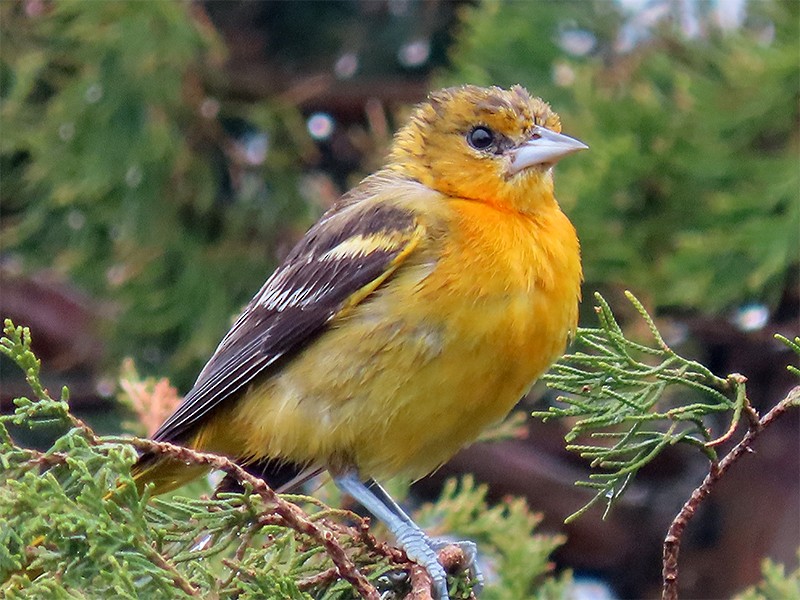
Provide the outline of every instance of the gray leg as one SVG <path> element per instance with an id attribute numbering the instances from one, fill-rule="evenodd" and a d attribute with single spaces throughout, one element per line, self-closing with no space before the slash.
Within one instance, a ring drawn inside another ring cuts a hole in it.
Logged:
<path id="1" fill-rule="evenodd" d="M 457 545 L 464 553 L 473 583 L 473 592 L 477 597 L 481 592 L 484 585 L 484 577 L 478 563 L 478 555 L 476 543 L 469 541 L 452 541 L 447 539 L 427 538 L 430 546 L 436 552 L 449 545 Z M 375 480 L 368 480 L 365 485 L 378 499 L 398 517 L 413 526 L 417 527 L 403 510 Z"/>
<path id="2" fill-rule="evenodd" d="M 364 484 L 373 495 L 386 507 L 402 520 L 416 527 L 416 525 L 412 520 L 377 481 L 370 479 Z"/>
<path id="3" fill-rule="evenodd" d="M 430 539 L 399 507 L 380 486 L 372 482 L 379 490 L 377 494 L 363 483 L 355 472 L 350 471 L 333 477 L 334 482 L 341 491 L 351 496 L 385 525 L 393 534 L 409 559 L 424 567 L 430 575 L 434 586 L 434 596 L 440 600 L 449 600 L 446 574 L 438 559 L 438 555 L 432 547 Z"/>

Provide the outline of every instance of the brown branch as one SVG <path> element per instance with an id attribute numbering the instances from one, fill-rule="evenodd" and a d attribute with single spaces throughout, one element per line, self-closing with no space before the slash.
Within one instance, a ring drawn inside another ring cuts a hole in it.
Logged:
<path id="1" fill-rule="evenodd" d="M 220 470 L 234 478 L 239 484 L 251 486 L 254 493 L 258 494 L 274 513 L 280 516 L 289 527 L 298 532 L 307 535 L 321 545 L 330 557 L 341 577 L 350 583 L 360 596 L 367 600 L 381 600 L 377 590 L 356 567 L 330 530 L 315 523 L 297 506 L 280 498 L 263 480 L 250 474 L 228 458 L 210 453 L 199 452 L 169 443 L 135 438 L 116 438 L 112 441 L 131 444 L 139 450 L 168 456 L 178 461 L 205 466 Z"/>
<path id="2" fill-rule="evenodd" d="M 724 444 L 732 438 L 739 424 L 742 410 L 747 410 L 748 419 L 752 425 L 751 413 L 755 412 L 747 400 L 745 385 L 747 381 L 746 377 L 737 373 L 728 376 L 727 382 L 736 388 L 736 407 L 728 430 L 721 436 L 711 441 L 705 443 L 705 447 L 712 448 Z M 756 412 L 756 421 L 758 420 L 758 416 Z"/>
<path id="3" fill-rule="evenodd" d="M 701 485 L 695 489 L 670 525 L 663 547 L 662 568 L 663 585 L 662 590 L 662 600 L 678 600 L 678 557 L 683 533 L 699 506 L 710 493 L 715 485 L 735 462 L 746 453 L 753 452 L 752 445 L 761 432 L 792 408 L 800 407 L 800 386 L 797 386 L 762 418 L 758 420 L 758 413 L 746 402 L 744 410 L 749 422 L 749 429 L 742 439 L 721 461 L 711 463 L 709 471 Z"/>
<path id="4" fill-rule="evenodd" d="M 411 586 L 411 590 L 407 598 L 410 600 L 433 600 L 432 593 L 432 580 L 428 572 L 420 565 L 413 563 L 409 569 Z"/>
<path id="5" fill-rule="evenodd" d="M 53 467 L 59 465 L 67 464 L 67 457 L 66 453 L 60 452 L 45 453 L 34 449 L 24 449 L 28 453 L 30 457 L 25 464 L 26 467 L 31 467 L 35 466 L 40 467 Z"/>
<path id="6" fill-rule="evenodd" d="M 100 441 L 99 437 L 95 434 L 94 430 L 89 427 L 84 421 L 74 415 L 70 412 L 66 412 L 70 421 L 75 428 L 79 429 L 84 436 L 91 445 L 98 445 Z"/>

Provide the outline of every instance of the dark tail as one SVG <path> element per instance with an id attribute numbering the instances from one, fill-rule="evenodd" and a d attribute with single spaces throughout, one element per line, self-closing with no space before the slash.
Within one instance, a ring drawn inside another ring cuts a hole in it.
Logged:
<path id="1" fill-rule="evenodd" d="M 148 453 L 144 453 L 133 467 L 133 475 L 140 493 L 148 483 L 154 484 L 153 495 L 159 495 L 173 490 L 208 472 L 208 467 L 187 465 L 171 458 Z M 242 465 L 247 472 L 265 481 L 274 490 L 282 493 L 294 490 L 322 470 L 310 468 L 303 465 L 270 459 L 263 460 Z M 240 493 L 245 490 L 232 476 L 226 475 L 217 487 L 215 494 L 227 492 Z"/>
<path id="2" fill-rule="evenodd" d="M 293 491 L 309 479 L 318 473 L 322 469 L 311 469 L 306 466 L 295 463 L 289 463 L 273 459 L 265 459 L 242 466 L 248 473 L 265 481 L 272 489 L 281 493 Z M 235 478 L 227 474 L 217 487 L 215 494 L 224 493 L 242 493 L 244 489 Z"/>
<path id="3" fill-rule="evenodd" d="M 132 469 L 133 476 L 140 493 L 144 488 L 145 484 L 154 483 L 153 495 L 159 495 L 173 490 L 208 472 L 208 467 L 188 465 L 182 462 L 166 457 L 145 452 L 139 459 Z"/>

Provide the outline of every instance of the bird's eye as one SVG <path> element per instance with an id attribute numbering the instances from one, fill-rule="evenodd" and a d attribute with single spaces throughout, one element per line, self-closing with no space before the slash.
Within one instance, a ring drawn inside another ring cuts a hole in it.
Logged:
<path id="1" fill-rule="evenodd" d="M 471 130 L 467 135 L 467 141 L 472 147 L 478 150 L 484 150 L 490 147 L 495 142 L 495 135 L 489 128 L 482 126 L 478 126 Z"/>

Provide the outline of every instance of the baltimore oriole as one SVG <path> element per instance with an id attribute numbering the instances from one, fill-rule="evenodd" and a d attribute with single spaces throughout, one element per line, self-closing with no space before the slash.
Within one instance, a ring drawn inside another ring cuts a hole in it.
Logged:
<path id="1" fill-rule="evenodd" d="M 329 471 L 337 485 L 387 524 L 409 556 L 430 571 L 439 598 L 447 598 L 446 578 L 435 551 L 436 547 L 372 479 L 402 473 L 417 478 L 438 467 L 490 423 L 503 418 L 562 351 L 576 326 L 582 275 L 577 234 L 554 198 L 552 166 L 562 158 L 587 146 L 561 133 L 560 119 L 547 104 L 517 85 L 508 90 L 465 86 L 433 92 L 395 137 L 387 165 L 344 195 L 307 233 L 257 293 L 220 344 L 180 406 L 153 438 L 227 455 L 254 468 L 278 471 L 288 465 L 307 472 Z M 198 470 L 145 454 L 136 465 L 137 483 L 154 482 L 156 494 L 173 488 L 198 475 Z"/>

